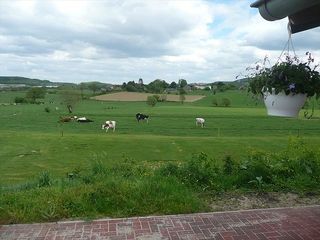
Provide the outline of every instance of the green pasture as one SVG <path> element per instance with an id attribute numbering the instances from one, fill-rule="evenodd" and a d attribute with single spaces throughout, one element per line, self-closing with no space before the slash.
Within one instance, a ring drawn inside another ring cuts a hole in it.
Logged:
<path id="1" fill-rule="evenodd" d="M 206 97 L 201 99 L 201 100 L 195 102 L 191 105 L 198 106 L 212 106 L 212 102 L 214 98 L 216 100 L 219 105 L 224 97 L 225 98 L 229 99 L 231 103 L 231 107 L 241 108 L 245 107 L 246 108 L 250 108 L 263 107 L 263 105 L 262 98 L 256 97 L 249 93 L 245 90 L 230 90 L 223 92 L 216 92 L 214 95 L 212 91 L 201 91 L 197 90 L 199 91 L 194 92 L 200 95 L 205 95 Z"/>
<path id="2" fill-rule="evenodd" d="M 217 193 L 243 191 L 293 191 L 318 194 L 319 190 L 320 156 L 318 151 L 320 143 L 320 110 L 317 108 L 312 119 L 304 119 L 302 110 L 298 119 L 274 117 L 268 117 L 262 105 L 249 98 L 245 92 L 235 91 L 214 94 L 203 92 L 207 97 L 197 102 L 184 104 L 169 102 L 159 103 L 154 107 L 150 107 L 144 102 L 102 102 L 91 100 L 83 100 L 76 105 L 73 113 L 69 114 L 59 94 L 52 93 L 47 94 L 43 104 L 11 104 L 16 96 L 23 97 L 25 92 L 0 92 L 0 224 L 51 221 L 74 218 L 118 217 L 211 211 L 210 202 Z M 60 116 L 84 116 L 94 121 L 90 123 L 81 123 L 75 122 L 59 123 Z M 231 99 L 231 107 L 212 107 L 212 97 Z M 115 132 L 102 130 L 100 125 L 107 120 L 116 120 L 117 128 Z M 150 115 L 149 123 L 143 122 L 137 123 L 134 115 L 138 112 Z M 202 117 L 206 119 L 205 128 L 195 126 L 195 117 Z"/>
<path id="3" fill-rule="evenodd" d="M 251 148 L 257 148 L 267 150 L 279 150 L 285 147 L 290 136 L 301 136 L 312 146 L 317 146 L 320 142 L 320 113 L 317 109 L 314 119 L 306 120 L 300 115 L 299 119 L 268 117 L 264 108 L 256 108 L 243 106 L 234 108 L 213 107 L 206 104 L 192 103 L 188 104 L 174 103 L 159 103 L 154 107 L 150 107 L 144 102 L 102 102 L 90 100 L 84 100 L 76 105 L 74 115 L 83 116 L 95 121 L 91 123 L 82 123 L 72 122 L 62 124 L 58 122 L 60 116 L 69 116 L 65 106 L 57 94 L 47 94 L 45 104 L 27 104 L 4 106 L 0 106 L 0 164 L 0 180 L 2 184 L 21 182 L 32 177 L 41 171 L 47 170 L 60 176 L 79 166 L 87 166 L 98 155 L 104 154 L 104 161 L 109 164 L 129 158 L 152 165 L 168 161 L 184 161 L 191 158 L 194 153 L 204 152 L 216 160 L 227 154 L 240 158 L 245 157 L 247 152 Z M 107 133 L 101 129 L 101 124 L 107 120 L 117 120 L 117 128 L 115 132 L 110 131 Z M 20 92 L 0 92 L 0 102 L 10 102 Z M 137 123 L 134 116 L 138 111 L 150 115 L 149 125 L 145 122 Z M 247 93 L 230 91 L 229 98 L 239 99 L 242 95 L 242 102 L 247 101 Z M 205 128 L 195 127 L 195 117 L 204 117 L 206 122 Z M 44 111 L 45 107 L 49 107 L 50 113 Z"/>

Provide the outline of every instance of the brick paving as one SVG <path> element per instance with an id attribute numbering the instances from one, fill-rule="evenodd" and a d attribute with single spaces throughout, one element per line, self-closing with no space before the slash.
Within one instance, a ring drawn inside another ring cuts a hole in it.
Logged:
<path id="1" fill-rule="evenodd" d="M 311 206 L 291 208 L 282 208 L 236 211 L 212 213 L 204 213 L 180 215 L 161 216 L 139 217 L 116 219 L 104 219 L 87 222 L 83 221 L 77 221 L 37 224 L 0 225 L 0 240 L 11 240 L 15 239 L 24 240 L 85 240 L 130 240 L 134 239 L 143 240 L 163 240 L 167 239 L 174 240 L 180 240 L 215 239 L 219 240 L 248 239 L 252 240 L 259 239 L 283 240 L 288 239 L 311 240 L 320 239 L 320 205 L 315 206 Z"/>

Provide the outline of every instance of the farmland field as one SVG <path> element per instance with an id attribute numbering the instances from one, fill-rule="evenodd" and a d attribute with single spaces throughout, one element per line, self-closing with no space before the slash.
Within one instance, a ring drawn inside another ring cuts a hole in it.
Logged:
<path id="1" fill-rule="evenodd" d="M 0 106 L 0 147 L 0 160 L 1 164 L 0 173 L 0 183 L 12 183 L 24 181 L 43 170 L 48 170 L 53 173 L 62 176 L 69 170 L 79 166 L 87 166 L 98 154 L 105 154 L 103 161 L 110 163 L 123 160 L 128 157 L 151 165 L 168 161 L 184 161 L 190 158 L 193 153 L 204 152 L 213 157 L 218 159 L 227 153 L 238 158 L 245 157 L 247 152 L 251 148 L 259 148 L 267 150 L 280 149 L 285 147 L 290 136 L 301 136 L 313 146 L 317 146 L 320 142 L 320 113 L 317 109 L 313 119 L 307 120 L 301 116 L 297 119 L 268 117 L 264 108 L 243 107 L 231 108 L 205 106 L 199 106 L 197 102 L 193 104 L 167 103 L 159 103 L 154 107 L 150 107 L 144 102 L 113 102 L 89 100 L 83 101 L 76 106 L 74 114 L 80 116 L 86 116 L 95 122 L 84 124 L 73 122 L 61 124 L 57 122 L 60 116 L 68 115 L 65 106 L 60 103 L 58 97 L 50 94 L 46 99 L 56 99 L 52 105 L 47 102 L 43 105 L 28 104 L 4 106 Z M 101 130 L 101 124 L 107 120 L 117 120 L 117 129 L 114 133 Z M 140 112 L 151 115 L 149 124 L 142 122 L 138 124 L 135 119 L 135 113 Z M 204 128 L 195 127 L 195 117 L 203 117 L 207 120 Z M 10 97 L 6 94 L 1 93 L 2 102 L 7 102 Z M 52 110 L 48 113 L 44 111 L 45 106 Z M 18 94 L 13 92 L 11 95 L 11 100 Z"/>
<path id="2" fill-rule="evenodd" d="M 127 92 L 116 92 L 118 93 L 113 93 L 101 95 L 93 97 L 92 98 L 92 99 L 104 101 L 143 101 L 145 102 L 148 96 L 155 95 L 153 94 L 147 93 Z M 186 95 L 184 101 L 187 102 L 193 102 L 201 99 L 205 96 L 201 95 Z M 166 96 L 166 100 L 169 101 L 180 102 L 179 95 L 169 94 L 167 95 Z"/>
<path id="3" fill-rule="evenodd" d="M 94 121 L 90 123 L 80 123 L 73 121 L 66 123 L 58 123 L 60 116 L 71 116 L 58 94 L 47 94 L 44 104 L 11 104 L 15 96 L 24 96 L 22 92 L 0 92 L 0 207 L 0 223 L 14 223 L 50 221 L 79 217 L 84 218 L 93 218 L 110 216 L 119 217 L 141 215 L 185 213 L 216 210 L 211 203 L 215 197 L 226 191 L 236 195 L 238 189 L 252 189 L 261 191 L 261 186 L 265 186 L 265 191 L 297 191 L 315 194 L 319 192 L 319 161 L 317 153 L 320 143 L 320 112 L 317 108 L 312 119 L 304 119 L 302 110 L 298 119 L 289 118 L 269 117 L 261 104 L 254 101 L 243 92 L 231 91 L 212 95 L 205 93 L 206 97 L 191 103 L 165 102 L 157 103 L 155 107 L 150 107 L 144 102 L 83 100 L 75 106 L 72 115 L 84 116 Z M 236 166 L 247 168 L 248 159 L 262 161 L 253 174 L 242 176 L 242 172 L 234 172 L 241 175 L 222 175 Z M 231 107 L 213 107 L 210 101 L 214 98 L 220 100 L 227 97 L 231 100 Z M 117 120 L 117 128 L 115 132 L 102 130 L 100 125 L 107 120 Z M 136 121 L 135 115 L 138 112 L 150 115 L 149 123 Z M 282 166 L 288 159 L 300 161 L 303 173 L 298 164 L 290 166 L 297 170 L 290 170 L 287 165 Z M 204 128 L 195 126 L 195 117 L 202 117 L 206 120 Z M 267 175 L 261 181 L 261 167 L 268 161 Z M 286 178 L 288 170 L 297 172 L 297 178 Z M 275 177 L 272 183 L 267 182 L 270 176 Z M 282 152 L 272 157 L 270 153 Z M 222 199 L 220 205 L 227 206 Z M 314 204 L 319 203 L 317 196 Z M 259 151 L 268 153 L 259 155 Z M 233 204 L 239 207 L 239 201 Z M 278 167 L 273 172 L 270 168 Z M 282 161 L 279 167 L 278 158 Z"/>

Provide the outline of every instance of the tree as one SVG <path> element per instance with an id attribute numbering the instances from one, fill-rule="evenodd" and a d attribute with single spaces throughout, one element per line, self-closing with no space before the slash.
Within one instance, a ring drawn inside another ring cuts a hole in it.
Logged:
<path id="1" fill-rule="evenodd" d="M 181 88 L 185 88 L 183 87 L 187 86 L 187 81 L 184 79 L 179 79 L 179 87 Z"/>
<path id="2" fill-rule="evenodd" d="M 185 94 L 179 94 L 179 99 L 182 104 L 184 103 L 186 96 L 185 98 Z"/>
<path id="3" fill-rule="evenodd" d="M 89 84 L 88 87 L 89 89 L 93 91 L 93 95 L 94 94 L 99 90 L 99 87 L 97 83 L 93 82 Z"/>
<path id="4" fill-rule="evenodd" d="M 81 96 L 78 91 L 66 90 L 65 91 L 61 91 L 61 96 L 63 100 L 63 103 L 66 104 L 67 110 L 68 108 L 69 113 L 72 113 L 73 111 L 74 106 L 80 101 L 81 97 Z"/>
<path id="5" fill-rule="evenodd" d="M 178 85 L 177 84 L 177 83 L 173 81 L 174 82 L 170 82 L 172 83 L 168 86 L 171 88 L 176 89 Z"/>
<path id="6" fill-rule="evenodd" d="M 81 99 L 84 99 L 84 92 L 83 92 L 86 87 L 85 83 L 80 83 Z"/>
<path id="7" fill-rule="evenodd" d="M 127 86 L 126 82 L 123 82 L 122 87 L 121 85 L 122 90 L 126 90 L 126 86 Z"/>
<path id="8" fill-rule="evenodd" d="M 157 79 L 147 85 L 149 92 L 156 93 L 161 93 L 170 85 L 163 80 Z"/>
<path id="9" fill-rule="evenodd" d="M 154 107 L 155 106 L 157 102 L 157 98 L 153 95 L 152 96 L 148 96 L 147 98 L 147 102 L 146 103 L 150 106 Z"/>
<path id="10" fill-rule="evenodd" d="M 122 89 L 129 92 L 143 92 L 144 90 L 144 85 L 139 83 L 135 83 L 135 81 L 128 81 L 128 83 L 125 83 L 125 81 L 122 85 Z"/>
<path id="11" fill-rule="evenodd" d="M 217 90 L 221 92 L 224 92 L 226 90 L 225 87 L 225 83 L 221 82 L 217 82 L 216 87 L 217 85 Z"/>
<path id="12" fill-rule="evenodd" d="M 40 98 L 44 98 L 46 93 L 46 89 L 44 88 L 35 87 L 30 89 L 29 90 L 26 94 L 26 98 L 31 100 L 32 103 L 36 102 L 36 99 Z"/>
<path id="13" fill-rule="evenodd" d="M 126 91 L 131 92 L 137 92 L 138 91 L 136 85 L 137 84 L 133 81 L 130 81 L 126 84 L 125 89 Z"/>
<path id="14" fill-rule="evenodd" d="M 185 93 L 186 93 L 184 89 L 180 87 L 179 90 L 179 98 L 181 103 L 183 104 L 185 100 Z"/>

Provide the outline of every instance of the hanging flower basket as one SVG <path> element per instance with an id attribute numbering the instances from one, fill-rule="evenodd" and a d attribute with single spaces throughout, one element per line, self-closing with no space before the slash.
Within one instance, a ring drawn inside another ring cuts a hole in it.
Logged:
<path id="1" fill-rule="evenodd" d="M 314 60 L 308 51 L 306 54 L 308 58 L 306 62 L 301 62 L 296 56 L 292 58 L 288 55 L 286 56 L 286 60 L 276 64 L 269 68 L 265 67 L 265 63 L 267 62 L 267 58 L 264 59 L 263 63 L 252 68 L 255 71 L 249 75 L 249 91 L 256 95 L 262 95 L 269 115 L 274 116 L 293 117 L 297 117 L 307 98 L 315 96 L 316 98 L 320 98 L 320 77 L 319 72 L 315 69 L 319 66 L 314 64 Z"/>
<path id="2" fill-rule="evenodd" d="M 278 94 L 267 92 L 263 92 L 264 100 L 265 105 L 267 109 L 267 114 L 270 116 L 292 117 L 298 117 L 299 113 L 299 112 L 303 106 L 307 98 L 307 94 L 293 94 L 291 93 L 287 95 L 283 92 L 278 93 Z"/>

